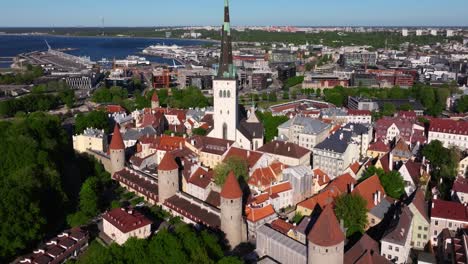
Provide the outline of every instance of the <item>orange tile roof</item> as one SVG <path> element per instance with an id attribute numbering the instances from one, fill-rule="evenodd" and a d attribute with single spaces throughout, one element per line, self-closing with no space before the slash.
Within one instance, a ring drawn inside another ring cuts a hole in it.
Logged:
<path id="1" fill-rule="evenodd" d="M 175 159 L 173 156 L 170 152 L 166 152 L 166 153 L 163 158 L 159 164 L 158 169 L 158 171 L 171 171 L 176 170 L 179 168 L 177 162 L 176 164 Z"/>
<path id="2" fill-rule="evenodd" d="M 317 179 L 319 185 L 322 186 L 328 184 L 330 181 L 330 179 L 328 175 L 320 169 L 316 168 L 318 169 L 313 170 L 314 177 Z"/>
<path id="3" fill-rule="evenodd" d="M 174 137 L 166 135 L 163 135 L 160 140 L 159 142 L 158 149 L 165 150 L 170 150 L 177 149 L 181 147 L 185 146 L 185 138 L 181 137 L 174 136 Z"/>
<path id="4" fill-rule="evenodd" d="M 356 163 L 351 164 L 349 167 L 354 174 L 358 173 L 359 169 L 360 169 L 360 165 L 359 162 L 354 162 Z"/>
<path id="5" fill-rule="evenodd" d="M 340 227 L 338 220 L 333 210 L 333 206 L 326 206 L 318 218 L 308 235 L 308 240 L 314 244 L 319 246 L 328 247 L 332 246 L 337 245 L 345 240 L 344 234 Z"/>
<path id="6" fill-rule="evenodd" d="M 261 204 L 265 202 L 269 199 L 270 195 L 267 193 L 262 193 L 254 197 L 253 198 L 253 202 L 257 204 Z"/>
<path id="7" fill-rule="evenodd" d="M 339 196 L 341 193 L 338 188 L 332 186 L 308 199 L 299 203 L 298 206 L 306 208 L 313 211 L 317 204 L 318 205 L 322 208 L 329 204 L 331 204 L 337 196 Z"/>
<path id="8" fill-rule="evenodd" d="M 292 189 L 292 187 L 289 181 L 288 181 L 270 187 L 270 193 L 273 194 L 278 194 L 283 192 L 288 191 Z"/>
<path id="9" fill-rule="evenodd" d="M 277 176 L 273 170 L 269 167 L 265 167 L 267 168 L 259 168 L 254 171 L 249 179 L 248 183 L 255 186 L 260 187 L 267 187 L 277 180 Z"/>
<path id="10" fill-rule="evenodd" d="M 257 222 L 269 216 L 276 214 L 276 213 L 272 205 L 267 205 L 267 206 L 259 208 L 246 207 L 246 209 L 245 211 L 247 220 L 251 222 Z"/>
<path id="11" fill-rule="evenodd" d="M 375 207 L 374 200 L 374 196 L 379 190 L 381 193 L 381 200 L 386 196 L 385 192 L 377 175 L 375 175 L 365 180 L 356 186 L 352 193 L 361 195 L 367 202 L 367 209 L 370 210 L 374 207 Z"/>
<path id="12" fill-rule="evenodd" d="M 125 146 L 123 141 L 122 136 L 120 132 L 119 126 L 117 123 L 114 128 L 114 132 L 112 137 L 110 145 L 110 149 L 115 150 L 121 150 L 125 149 Z"/>
<path id="13" fill-rule="evenodd" d="M 294 228 L 294 225 L 282 219 L 277 219 L 273 221 L 272 220 L 271 227 L 274 229 L 284 234 L 287 234 L 290 230 Z"/>
<path id="14" fill-rule="evenodd" d="M 241 189 L 237 179 L 232 170 L 227 177 L 226 181 L 221 191 L 220 196 L 227 199 L 237 199 L 242 197 L 243 193 Z"/>
<path id="15" fill-rule="evenodd" d="M 336 178 L 329 184 L 327 188 L 331 187 L 335 187 L 338 188 L 341 193 L 347 193 L 350 188 L 351 184 L 355 184 L 354 185 L 358 182 L 348 173 L 346 173 Z"/>

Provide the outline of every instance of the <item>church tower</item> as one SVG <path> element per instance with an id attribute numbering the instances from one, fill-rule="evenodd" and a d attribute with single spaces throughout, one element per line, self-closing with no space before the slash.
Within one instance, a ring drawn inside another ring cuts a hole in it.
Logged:
<path id="1" fill-rule="evenodd" d="M 214 113 L 213 117 L 214 121 L 214 128 L 210 136 L 212 137 L 225 139 L 235 141 L 238 125 L 238 107 L 237 88 L 236 71 L 233 62 L 230 21 L 229 12 L 229 4 L 228 0 L 225 0 L 224 15 L 224 23 L 222 27 L 222 32 L 221 53 L 218 73 L 213 82 L 214 109 Z"/>
<path id="2" fill-rule="evenodd" d="M 220 194 L 221 200 L 220 199 L 221 219 L 221 230 L 226 234 L 226 238 L 233 249 L 246 239 L 246 234 L 242 233 L 246 230 L 242 214 L 243 207 L 242 200 L 243 194 L 237 179 L 233 172 L 231 171 L 228 176 Z"/>
<path id="3" fill-rule="evenodd" d="M 179 189 L 179 167 L 175 160 L 174 156 L 170 152 L 166 152 L 158 167 L 158 199 L 160 204 L 163 204 L 165 200 L 175 195 Z"/>
<path id="4" fill-rule="evenodd" d="M 116 172 L 123 170 L 125 166 L 125 147 L 120 130 L 118 124 L 116 124 L 114 128 L 114 130 L 113 134 L 109 148 L 111 165 L 112 169 L 111 173 L 112 175 Z"/>

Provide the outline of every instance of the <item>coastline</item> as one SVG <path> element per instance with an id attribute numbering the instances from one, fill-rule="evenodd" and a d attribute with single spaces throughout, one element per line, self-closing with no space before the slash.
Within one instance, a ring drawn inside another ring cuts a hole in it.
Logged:
<path id="1" fill-rule="evenodd" d="M 30 33 L 8 33 L 2 32 L 1 31 L 0 36 L 37 36 L 62 37 L 89 38 L 118 38 L 147 39 L 169 40 L 182 41 L 193 41 L 218 43 L 220 42 L 219 40 L 203 39 L 197 39 L 177 38 L 154 37 L 134 36 L 126 36 L 128 35 L 117 36 L 103 35 L 105 36 L 99 35 L 69 35 L 59 34 L 37 33 L 38 34 Z"/>

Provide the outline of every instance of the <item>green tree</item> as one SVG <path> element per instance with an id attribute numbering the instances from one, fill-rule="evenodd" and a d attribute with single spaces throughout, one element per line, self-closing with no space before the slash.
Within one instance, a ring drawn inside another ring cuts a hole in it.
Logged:
<path id="1" fill-rule="evenodd" d="M 366 200 L 357 194 L 347 194 L 340 196 L 335 199 L 335 213 L 337 218 L 344 221 L 344 225 L 347 229 L 346 234 L 348 238 L 356 233 L 363 234 L 368 223 L 367 212 L 367 204 Z"/>
<path id="2" fill-rule="evenodd" d="M 383 169 L 377 168 L 374 166 L 369 166 L 363 174 L 362 178 L 360 180 L 361 182 L 370 177 L 377 175 L 387 195 L 391 197 L 399 200 L 404 193 L 404 188 L 405 184 L 402 175 L 397 171 L 391 171 L 386 173 Z"/>
<path id="3" fill-rule="evenodd" d="M 192 130 L 192 134 L 195 135 L 197 135 L 206 136 L 207 132 L 205 129 L 201 128 L 196 128 Z"/>
<path id="4" fill-rule="evenodd" d="M 106 112 L 102 111 L 93 111 L 86 114 L 81 113 L 76 116 L 75 123 L 75 134 L 80 134 L 87 128 L 103 129 L 106 133 L 110 133 L 110 126 L 109 119 Z"/>
<path id="5" fill-rule="evenodd" d="M 468 112 L 468 96 L 463 96 L 456 102 L 456 106 L 455 108 L 458 113 L 464 113 Z"/>
<path id="6" fill-rule="evenodd" d="M 257 116 L 262 123 L 263 123 L 265 131 L 265 141 L 268 142 L 273 141 L 274 137 L 278 136 L 278 126 L 284 123 L 289 120 L 289 118 L 285 116 L 274 116 L 269 112 L 261 113 L 263 112 L 256 112 Z"/>
<path id="7" fill-rule="evenodd" d="M 223 185 L 229 173 L 233 171 L 237 178 L 240 179 L 242 178 L 246 183 L 249 175 L 248 172 L 248 165 L 247 161 L 237 156 L 233 156 L 228 158 L 224 161 L 216 166 L 214 170 L 215 178 L 215 183 L 220 186 Z"/>
<path id="8" fill-rule="evenodd" d="M 275 102 L 277 101 L 277 97 L 276 92 L 270 92 L 268 98 L 269 101 L 271 102 Z"/>
<path id="9" fill-rule="evenodd" d="M 396 111 L 396 108 L 394 104 L 388 103 L 384 103 L 382 110 L 382 114 L 385 116 L 393 116 Z"/>
<path id="10" fill-rule="evenodd" d="M 289 92 L 287 91 L 283 91 L 283 94 L 282 99 L 287 100 L 289 99 Z"/>
<path id="11" fill-rule="evenodd" d="M 460 159 L 461 154 L 459 152 L 455 147 L 449 149 L 444 147 L 441 141 L 435 140 L 424 146 L 422 151 L 422 155 L 426 157 L 430 162 L 431 168 L 431 179 L 433 183 L 438 189 L 442 197 L 446 199 L 450 199 L 450 190 L 453 183 L 457 175 L 458 166 Z"/>

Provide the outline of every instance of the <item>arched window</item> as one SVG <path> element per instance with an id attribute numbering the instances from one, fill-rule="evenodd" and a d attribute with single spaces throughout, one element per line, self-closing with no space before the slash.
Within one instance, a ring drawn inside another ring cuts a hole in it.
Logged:
<path id="1" fill-rule="evenodd" d="M 223 133 L 223 139 L 226 140 L 227 140 L 227 136 L 228 130 L 227 125 L 225 122 L 223 125 L 222 133 L 223 131 L 222 135 Z"/>
<path id="2" fill-rule="evenodd" d="M 226 95 L 226 91 L 224 89 L 223 93 L 223 97 L 224 97 L 228 96 Z"/>
<path id="3" fill-rule="evenodd" d="M 219 93 L 219 97 L 222 98 L 222 90 L 220 90 Z"/>
<path id="4" fill-rule="evenodd" d="M 227 93 L 227 97 L 230 98 L 230 91 L 228 89 Z"/>

